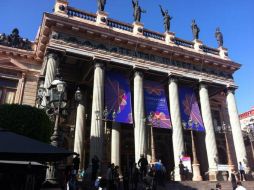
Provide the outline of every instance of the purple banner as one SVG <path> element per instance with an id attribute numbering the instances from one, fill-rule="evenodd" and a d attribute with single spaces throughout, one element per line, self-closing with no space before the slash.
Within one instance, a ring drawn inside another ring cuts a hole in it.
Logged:
<path id="1" fill-rule="evenodd" d="M 169 113 L 168 106 L 163 85 L 157 82 L 146 80 L 144 80 L 144 93 L 145 111 L 146 117 L 147 119 L 152 112 L 153 116 L 153 119 L 154 127 L 163 128 L 171 128 L 170 116 Z"/>
<path id="2" fill-rule="evenodd" d="M 109 113 L 108 118 L 109 120 L 113 120 L 112 115 L 112 114 L 115 110 L 116 116 L 115 121 L 118 122 L 133 124 L 132 114 L 131 99 L 131 95 L 129 77 L 125 73 L 110 71 L 109 70 L 106 74 L 105 87 L 105 104 L 107 107 Z"/>
<path id="3" fill-rule="evenodd" d="M 179 90 L 180 108 L 182 121 L 186 128 L 192 128 L 193 130 L 200 131 L 205 131 L 204 125 L 202 119 L 200 112 L 199 106 L 193 88 L 187 87 L 180 87 Z"/>

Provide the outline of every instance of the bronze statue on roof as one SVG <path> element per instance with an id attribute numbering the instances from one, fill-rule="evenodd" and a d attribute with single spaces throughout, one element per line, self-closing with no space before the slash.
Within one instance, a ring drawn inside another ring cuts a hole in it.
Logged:
<path id="1" fill-rule="evenodd" d="M 219 48 L 220 47 L 223 47 L 223 34 L 221 32 L 219 27 L 216 28 L 215 36 L 218 43 Z"/>
<path id="2" fill-rule="evenodd" d="M 164 24 L 164 28 L 165 32 L 171 31 L 170 30 L 170 21 L 173 17 L 170 16 L 168 12 L 168 10 L 163 10 L 162 6 L 160 5 L 159 4 L 160 8 L 163 18 L 164 23 L 162 24 Z"/>
<path id="3" fill-rule="evenodd" d="M 141 18 L 141 13 L 146 13 L 146 11 L 142 9 L 139 5 L 138 0 L 132 0 L 132 3 L 134 11 L 133 15 L 134 17 L 134 21 L 136 22 L 140 22 Z"/>
<path id="4" fill-rule="evenodd" d="M 98 11 L 104 11 L 106 3 L 106 0 L 97 0 L 98 9 L 97 7 Z"/>
<path id="5" fill-rule="evenodd" d="M 192 25 L 191 26 L 193 37 L 195 40 L 199 39 L 199 34 L 200 30 L 195 21 L 196 20 L 192 20 Z"/>

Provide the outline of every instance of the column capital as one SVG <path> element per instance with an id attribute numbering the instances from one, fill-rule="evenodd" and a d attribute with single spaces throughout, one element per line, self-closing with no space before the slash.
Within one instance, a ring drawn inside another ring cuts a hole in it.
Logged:
<path id="1" fill-rule="evenodd" d="M 143 70 L 142 72 L 140 69 L 134 69 L 134 77 L 138 75 L 139 76 L 143 78 L 144 76 Z"/>
<path id="2" fill-rule="evenodd" d="M 206 88 L 207 89 L 208 88 L 208 84 L 204 82 L 200 82 L 199 85 L 200 90 L 202 88 Z"/>
<path id="3" fill-rule="evenodd" d="M 209 84 L 212 83 L 211 81 L 200 78 L 199 81 L 199 87 L 202 88 L 208 88 Z"/>
<path id="4" fill-rule="evenodd" d="M 169 76 L 168 77 L 168 84 L 170 84 L 172 82 L 178 83 L 178 77 L 176 76 L 171 75 Z"/>
<path id="5" fill-rule="evenodd" d="M 48 60 L 49 59 L 51 58 L 57 61 L 58 59 L 59 61 L 59 55 L 57 53 L 53 52 L 47 52 L 46 56 Z"/>
<path id="6" fill-rule="evenodd" d="M 95 62 L 94 65 L 95 68 L 98 68 L 105 69 L 105 63 L 101 62 Z"/>
<path id="7" fill-rule="evenodd" d="M 226 89 L 227 91 L 226 90 L 227 94 L 230 93 L 235 94 L 235 92 L 238 87 L 236 86 L 228 85 Z"/>

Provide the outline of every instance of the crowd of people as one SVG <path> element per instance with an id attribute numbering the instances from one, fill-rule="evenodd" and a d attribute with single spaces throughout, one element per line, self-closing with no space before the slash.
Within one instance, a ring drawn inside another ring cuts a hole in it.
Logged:
<path id="1" fill-rule="evenodd" d="M 121 189 L 126 190 L 137 190 L 141 188 L 148 190 L 156 190 L 157 186 L 165 186 L 164 184 L 166 177 L 166 170 L 161 160 L 157 160 L 149 163 L 147 159 L 144 155 L 141 155 L 139 160 L 136 164 L 134 161 L 130 161 L 127 166 L 124 167 L 122 173 L 121 172 L 119 166 L 112 163 L 108 163 L 104 176 L 98 176 L 99 172 L 100 165 L 100 161 L 96 155 L 91 159 L 91 174 L 89 180 L 91 185 L 89 189 L 108 190 L 117 190 Z M 67 186 L 67 190 L 78 190 L 78 185 L 77 176 L 78 176 L 84 179 L 85 175 L 87 180 L 88 176 L 85 171 L 79 171 L 79 166 L 80 162 L 78 154 L 73 160 L 72 167 L 68 171 L 66 177 Z M 231 172 L 231 178 L 232 186 L 234 190 L 245 190 L 245 189 L 240 182 L 245 180 L 244 167 L 240 161 L 238 168 L 239 172 L 237 173 Z M 180 160 L 179 169 L 181 180 L 187 180 L 186 168 Z M 222 190 L 223 188 L 221 184 L 217 182 L 215 189 L 218 190 Z"/>

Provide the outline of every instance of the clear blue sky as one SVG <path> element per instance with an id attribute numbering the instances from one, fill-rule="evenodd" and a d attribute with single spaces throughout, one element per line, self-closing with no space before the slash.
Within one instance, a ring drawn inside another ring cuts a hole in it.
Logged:
<path id="1" fill-rule="evenodd" d="M 184 39 L 191 40 L 192 38 L 190 26 L 192 19 L 195 19 L 201 30 L 200 35 L 200 39 L 205 44 L 212 47 L 218 47 L 214 35 L 215 27 L 220 26 L 224 36 L 224 46 L 229 49 L 229 55 L 232 60 L 242 64 L 242 68 L 234 75 L 236 83 L 240 86 L 236 94 L 239 112 L 241 113 L 250 109 L 254 104 L 254 85 L 253 81 L 254 77 L 254 0 L 212 0 L 208 1 L 202 0 L 140 0 L 140 5 L 148 12 L 142 15 L 142 21 L 147 29 L 163 32 L 163 27 L 161 14 L 159 8 L 159 4 L 168 9 L 173 18 L 171 26 L 171 31 L 175 32 L 177 36 Z M 0 27 L 0 31 L 9 34 L 14 27 L 19 27 L 21 37 L 26 37 L 33 41 L 39 26 L 42 20 L 42 16 L 43 12 L 51 12 L 55 2 L 54 0 L 2 0 L 1 4 L 0 19 L 1 23 Z M 107 0 L 106 10 L 111 18 L 131 23 L 133 22 L 131 0 Z M 70 6 L 96 13 L 96 0 L 70 0 Z"/>

